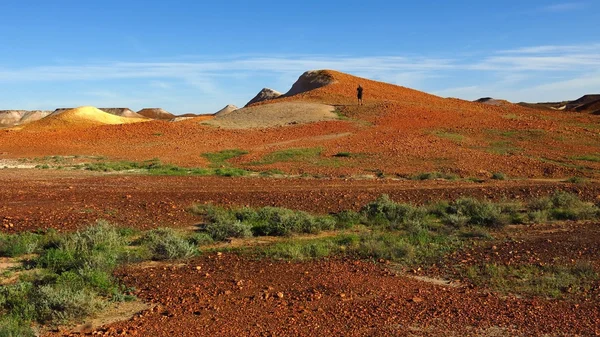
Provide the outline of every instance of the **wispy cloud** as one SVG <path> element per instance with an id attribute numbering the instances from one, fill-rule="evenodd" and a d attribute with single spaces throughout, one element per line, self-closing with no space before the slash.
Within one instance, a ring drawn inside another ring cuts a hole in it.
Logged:
<path id="1" fill-rule="evenodd" d="M 563 12 L 579 10 L 584 9 L 588 6 L 588 2 L 564 2 L 562 3 L 557 3 L 545 6 L 540 8 L 540 10 L 547 12 Z"/>
<path id="2" fill-rule="evenodd" d="M 447 69 L 454 67 L 452 59 L 409 58 L 392 56 L 376 57 L 349 57 L 295 56 L 290 58 L 266 57 L 258 57 L 243 59 L 234 58 L 226 60 L 203 60 L 183 62 L 118 62 L 101 64 L 66 66 L 48 66 L 14 69 L 0 69 L 0 81 L 60 81 L 141 78 L 157 79 L 172 78 L 185 79 L 205 77 L 234 77 L 247 72 L 264 72 L 279 73 L 292 72 L 296 73 L 311 69 L 338 69 L 347 71 L 367 73 L 397 71 L 425 71 Z"/>
<path id="3" fill-rule="evenodd" d="M 9 87 L 15 84 L 26 86 L 30 83 L 41 86 L 57 83 L 75 86 L 84 85 L 87 91 L 82 96 L 81 102 L 91 98 L 95 102 L 112 102 L 124 106 L 136 104 L 175 105 L 172 109 L 176 112 L 200 111 L 209 112 L 230 103 L 242 105 L 269 82 L 278 90 L 285 91 L 302 72 L 312 69 L 334 69 L 370 78 L 393 83 L 442 95 L 471 99 L 488 96 L 513 100 L 563 100 L 579 93 L 600 92 L 600 42 L 576 45 L 547 45 L 526 47 L 479 54 L 457 55 L 453 58 L 437 58 L 422 56 L 370 56 L 366 57 L 310 55 L 242 55 L 228 58 L 212 59 L 188 56 L 184 58 L 147 62 L 105 62 L 101 63 L 44 65 L 24 68 L 0 68 L 0 84 Z M 74 93 L 67 90 L 61 96 L 69 99 Z M 10 101 L 13 97 L 2 97 L 0 89 L 0 101 Z M 115 89 L 111 84 L 118 84 L 119 90 Z M 114 97 L 113 92 L 118 92 L 120 96 Z M 32 100 L 23 98 L 23 102 Z"/>

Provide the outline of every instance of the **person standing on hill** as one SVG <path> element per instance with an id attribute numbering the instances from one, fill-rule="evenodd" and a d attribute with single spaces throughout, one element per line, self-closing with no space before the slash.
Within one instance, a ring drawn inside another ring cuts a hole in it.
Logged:
<path id="1" fill-rule="evenodd" d="M 363 89 L 361 85 L 359 84 L 357 91 L 358 105 L 363 105 Z"/>

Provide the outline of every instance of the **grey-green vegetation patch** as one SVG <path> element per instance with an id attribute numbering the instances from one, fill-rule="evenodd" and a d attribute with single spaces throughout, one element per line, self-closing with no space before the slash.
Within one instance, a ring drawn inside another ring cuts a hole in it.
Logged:
<path id="1" fill-rule="evenodd" d="M 502 115 L 502 118 L 510 120 L 520 120 L 522 117 L 520 115 L 514 114 L 510 113 L 512 114 L 508 114 Z"/>
<path id="2" fill-rule="evenodd" d="M 570 159 L 583 161 L 594 162 L 600 162 L 600 155 L 597 155 L 592 154 L 588 155 L 576 156 L 570 157 Z"/>
<path id="3" fill-rule="evenodd" d="M 437 179 L 452 180 L 456 180 L 459 178 L 458 175 L 450 173 L 446 173 L 434 171 L 435 172 L 424 172 L 415 174 L 409 177 L 409 179 L 414 180 L 432 180 Z"/>
<path id="4" fill-rule="evenodd" d="M 525 129 L 505 130 L 489 129 L 485 131 L 488 135 L 493 137 L 508 138 L 511 140 L 517 140 L 521 141 L 532 140 L 540 139 L 546 135 L 546 131 L 542 129 Z"/>
<path id="5" fill-rule="evenodd" d="M 168 228 L 158 228 L 145 233 L 136 243 L 145 248 L 146 257 L 148 257 L 153 260 L 171 260 L 191 257 L 197 254 L 197 250 L 194 243 L 190 240 L 186 240 L 182 235 L 177 233 L 174 229 Z"/>
<path id="6" fill-rule="evenodd" d="M 565 180 L 564 182 L 576 184 L 579 184 L 587 182 L 588 180 L 587 178 L 578 176 L 574 176 Z"/>
<path id="7" fill-rule="evenodd" d="M 205 176 L 212 175 L 232 177 L 243 176 L 249 174 L 250 172 L 242 169 L 231 167 L 207 168 L 185 168 L 170 164 L 164 164 L 156 159 L 140 162 L 124 161 L 88 163 L 74 166 L 77 168 L 92 171 L 109 172 L 132 171 L 147 173 L 153 175 L 170 175 L 174 176 L 195 175 Z"/>
<path id="8" fill-rule="evenodd" d="M 479 286 L 485 286 L 504 293 L 513 293 L 554 298 L 564 298 L 566 293 L 587 293 L 599 278 L 598 273 L 590 263 L 580 262 L 574 265 L 517 265 L 511 266 L 507 265 L 485 264 L 468 267 L 463 273 L 470 281 Z"/>
<path id="9" fill-rule="evenodd" d="M 231 166 L 227 161 L 234 158 L 242 156 L 249 153 L 247 151 L 238 149 L 228 149 L 217 152 L 211 153 L 205 153 L 201 155 L 210 162 L 210 167 L 220 167 Z"/>
<path id="10" fill-rule="evenodd" d="M 4 234 L 0 242 L 1 256 L 19 256 L 23 254 L 34 254 L 26 264 L 27 268 L 33 268 L 33 273 L 24 273 L 16 283 L 0 286 L 0 336 L 33 336 L 32 323 L 49 326 L 62 324 L 93 315 L 114 302 L 133 300 L 130 290 L 121 285 L 112 276 L 115 268 L 121 264 L 151 259 L 158 260 L 185 258 L 197 254 L 196 243 L 207 241 L 195 235 L 180 234 L 170 229 L 158 229 L 144 233 L 139 239 L 137 231 L 116 228 L 101 220 L 96 225 L 73 233 L 59 234 L 54 231 L 15 234 L 8 237 Z"/>
<path id="11" fill-rule="evenodd" d="M 198 205 L 191 208 L 192 213 L 202 216 L 205 220 L 205 224 L 199 229 L 216 241 L 222 241 L 228 238 L 244 238 L 254 236 L 289 236 L 293 234 L 316 234 L 322 231 L 336 229 L 337 222 L 334 217 L 325 215 L 321 216 L 313 215 L 305 212 L 275 207 L 266 207 L 258 209 L 248 208 L 236 208 L 228 209 L 211 205 Z"/>
<path id="12" fill-rule="evenodd" d="M 339 108 L 337 108 L 332 112 L 335 114 L 336 114 L 339 120 L 349 120 L 350 118 L 345 115 Z"/>
<path id="13" fill-rule="evenodd" d="M 500 172 L 494 172 L 492 175 L 491 179 L 498 180 L 506 180 L 506 175 L 504 173 Z"/>
<path id="14" fill-rule="evenodd" d="M 467 138 L 463 135 L 455 132 L 452 132 L 444 130 L 437 130 L 432 133 L 437 137 L 450 140 L 454 142 L 461 142 L 465 140 Z"/>
<path id="15" fill-rule="evenodd" d="M 319 161 L 321 157 L 323 150 L 321 147 L 317 147 L 313 148 L 293 148 L 275 151 L 270 153 L 266 155 L 259 161 L 252 163 L 258 165 L 271 164 L 281 162 L 296 162 L 300 161 L 305 162 L 310 162 L 314 163 Z"/>
<path id="16" fill-rule="evenodd" d="M 523 149 L 514 145 L 511 141 L 496 141 L 490 143 L 486 149 L 486 151 L 493 154 L 504 155 L 510 155 L 517 154 L 523 152 Z"/>

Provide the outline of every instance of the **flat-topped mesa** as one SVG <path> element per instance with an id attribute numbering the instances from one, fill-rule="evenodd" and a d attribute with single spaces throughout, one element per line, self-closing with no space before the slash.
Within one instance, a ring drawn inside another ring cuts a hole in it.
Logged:
<path id="1" fill-rule="evenodd" d="M 226 106 L 212 115 L 216 116 L 220 116 L 228 114 L 236 110 L 238 110 L 238 107 L 230 104 Z"/>
<path id="2" fill-rule="evenodd" d="M 290 96 L 309 91 L 323 87 L 336 82 L 330 71 L 324 70 L 312 70 L 306 72 L 301 75 L 291 88 L 284 96 Z"/>
<path id="3" fill-rule="evenodd" d="M 161 108 L 145 108 L 137 112 L 138 114 L 143 116 L 147 118 L 162 120 L 173 120 L 171 119 L 178 117 L 173 114 Z"/>
<path id="4" fill-rule="evenodd" d="M 51 111 L 35 110 L 0 110 L 0 127 L 9 127 L 26 124 L 32 122 L 39 120 L 51 114 Z"/>
<path id="5" fill-rule="evenodd" d="M 268 88 L 263 88 L 258 94 L 245 105 L 245 107 L 247 107 L 251 105 L 256 103 L 274 99 L 279 97 L 283 94 L 275 90 Z"/>

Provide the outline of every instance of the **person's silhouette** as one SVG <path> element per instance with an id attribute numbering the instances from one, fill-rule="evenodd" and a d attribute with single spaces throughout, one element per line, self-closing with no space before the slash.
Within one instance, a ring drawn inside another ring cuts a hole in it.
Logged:
<path id="1" fill-rule="evenodd" d="M 361 85 L 359 84 L 357 91 L 358 105 L 362 105 L 363 103 L 363 89 Z"/>

